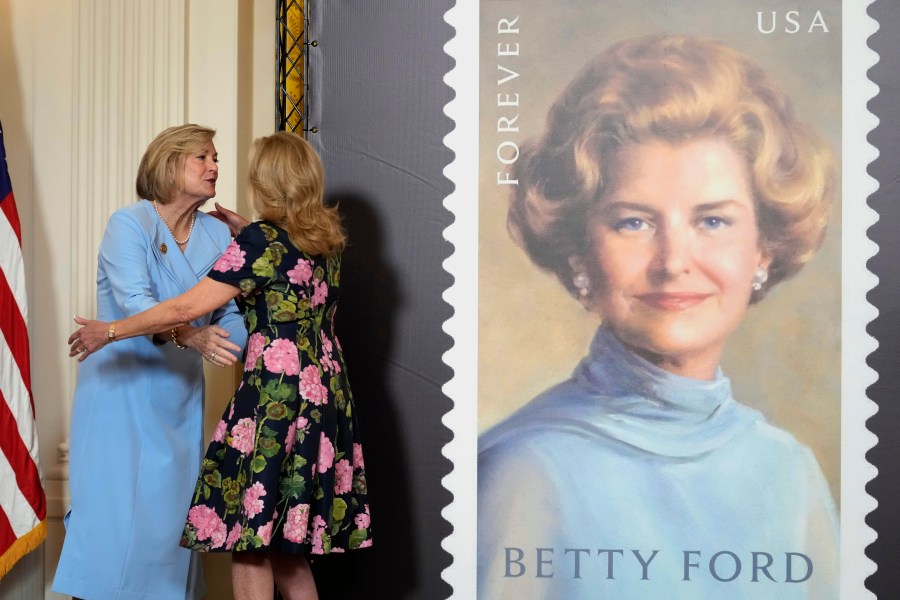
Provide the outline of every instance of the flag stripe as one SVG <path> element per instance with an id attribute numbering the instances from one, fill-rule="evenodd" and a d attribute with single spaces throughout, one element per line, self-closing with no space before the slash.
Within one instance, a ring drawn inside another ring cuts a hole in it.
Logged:
<path id="1" fill-rule="evenodd" d="M 11 527 L 18 538 L 25 535 L 40 523 L 45 516 L 45 504 L 42 494 L 37 511 L 22 488 L 21 465 L 17 465 L 7 460 L 5 453 L 0 453 L 0 480 L 7 481 L 16 481 L 18 485 L 9 487 L 11 493 L 0 494 L 0 507 L 9 519 Z M 25 459 L 34 467 L 25 452 Z M 36 468 L 31 471 L 36 473 Z"/>
<path id="2" fill-rule="evenodd" d="M 41 480 L 37 434 L 35 427 L 35 411 L 31 388 L 30 355 L 27 326 L 28 319 L 26 285 L 22 252 L 21 227 L 8 174 L 2 127 L 0 124 L 0 580 L 19 559 L 39 545 L 46 536 L 46 499 Z"/>
<path id="3" fill-rule="evenodd" d="M 0 510 L 0 548 L 6 549 L 14 543 L 17 537 L 13 530 L 9 520 L 3 510 Z"/>
<path id="4" fill-rule="evenodd" d="M 28 447 L 19 430 L 19 425 L 4 395 L 0 389 L 0 448 L 8 463 L 12 468 L 14 479 L 17 483 L 18 495 L 26 501 L 35 515 L 41 520 L 46 516 L 46 504 L 43 492 L 40 473 L 33 452 L 38 449 Z"/>
<path id="5" fill-rule="evenodd" d="M 10 191 L 0 199 L 0 208 L 6 218 L 6 220 L 10 225 L 15 236 L 16 241 L 21 245 L 21 226 L 12 192 Z"/>
<path id="6" fill-rule="evenodd" d="M 15 298 L 12 293 L 5 278 L 0 277 L 0 330 L 6 346 L 0 360 L 6 361 L 9 355 L 14 360 L 16 368 L 24 385 L 23 393 L 29 398 L 29 405 L 32 411 L 30 417 L 34 419 L 34 409 L 31 389 L 29 383 L 30 379 L 29 343 L 27 329 L 25 322 L 20 311 L 16 310 Z M 6 368 L 2 370 L 4 374 L 0 374 L 0 380 L 5 379 Z"/>

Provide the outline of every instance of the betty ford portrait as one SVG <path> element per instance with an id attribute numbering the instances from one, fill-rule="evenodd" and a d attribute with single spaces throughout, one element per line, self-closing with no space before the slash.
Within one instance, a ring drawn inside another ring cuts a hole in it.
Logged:
<path id="1" fill-rule="evenodd" d="M 537 268 L 550 272 L 600 322 L 588 352 L 568 379 L 550 388 L 480 437 L 478 467 L 478 598 L 653 599 L 824 599 L 838 597 L 838 528 L 835 503 L 812 451 L 735 397 L 720 362 L 727 343 L 749 309 L 808 262 L 823 241 L 835 182 L 835 162 L 826 143 L 794 114 L 790 100 L 754 61 L 720 42 L 683 36 L 650 36 L 619 42 L 588 63 L 550 108 L 545 132 L 523 150 L 510 175 L 519 181 L 508 206 L 509 233 Z"/>

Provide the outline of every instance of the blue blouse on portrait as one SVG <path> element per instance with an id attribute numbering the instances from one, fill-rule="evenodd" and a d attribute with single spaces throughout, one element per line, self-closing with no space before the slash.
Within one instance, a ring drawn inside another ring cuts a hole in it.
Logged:
<path id="1" fill-rule="evenodd" d="M 733 400 L 729 380 L 719 372 L 711 382 L 686 378 L 664 371 L 627 350 L 609 331 L 600 326 L 588 354 L 568 380 L 548 390 L 504 422 L 486 432 L 479 440 L 478 483 L 478 598 L 565 598 L 569 600 L 607 598 L 623 600 L 734 598 L 825 599 L 838 597 L 838 527 L 835 507 L 821 471 L 811 451 L 787 433 L 767 423 L 760 413 Z"/>

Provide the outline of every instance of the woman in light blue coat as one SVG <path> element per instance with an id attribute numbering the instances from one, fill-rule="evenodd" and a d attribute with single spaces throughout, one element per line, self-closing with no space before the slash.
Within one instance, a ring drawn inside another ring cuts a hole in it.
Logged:
<path id="1" fill-rule="evenodd" d="M 190 501 L 203 450 L 204 360 L 222 366 L 231 362 L 220 358 L 228 351 L 240 357 L 248 334 L 233 302 L 183 327 L 126 340 L 80 364 L 71 421 L 70 458 L 71 507 L 65 519 L 66 536 L 52 590 L 84 599 L 179 600 L 200 598 L 205 590 L 196 554 L 179 546 L 185 513 Z M 109 220 L 98 254 L 97 317 L 111 322 L 108 336 L 115 338 L 115 321 L 145 310 L 159 302 L 182 294 L 205 276 L 231 240 L 227 226 L 198 209 L 214 195 L 218 170 L 213 130 L 192 124 L 166 129 L 149 144 L 140 165 L 136 185 L 140 201 L 116 211 Z"/>

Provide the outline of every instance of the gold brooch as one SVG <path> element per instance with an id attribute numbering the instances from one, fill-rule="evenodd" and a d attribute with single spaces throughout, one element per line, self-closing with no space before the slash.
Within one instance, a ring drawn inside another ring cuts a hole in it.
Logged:
<path id="1" fill-rule="evenodd" d="M 167 246 L 165 243 L 161 243 L 160 245 L 160 249 L 163 254 L 167 253 Z"/>

